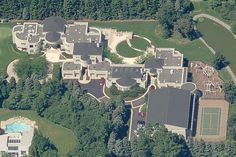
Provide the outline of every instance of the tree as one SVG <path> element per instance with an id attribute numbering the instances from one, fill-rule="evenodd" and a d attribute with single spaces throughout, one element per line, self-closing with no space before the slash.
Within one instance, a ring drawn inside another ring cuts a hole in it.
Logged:
<path id="1" fill-rule="evenodd" d="M 222 5 L 222 1 L 220 0 L 209 0 L 209 4 L 212 9 L 214 9 Z"/>
<path id="2" fill-rule="evenodd" d="M 110 135 L 108 143 L 108 149 L 110 154 L 114 154 L 115 152 L 116 137 L 117 136 L 113 131 Z"/>
<path id="3" fill-rule="evenodd" d="M 50 157 L 50 155 L 52 155 L 56 157 L 58 156 L 57 154 L 57 150 L 55 146 L 49 141 L 49 139 L 44 137 L 40 132 L 36 131 L 33 138 L 32 143 L 30 147 L 29 152 L 30 156 L 35 157 Z"/>
<path id="4" fill-rule="evenodd" d="M 130 142 L 129 142 L 127 137 L 125 137 L 125 138 L 121 140 L 117 140 L 115 146 L 115 154 L 120 157 L 127 157 L 131 156 L 131 147 Z"/>
<path id="5" fill-rule="evenodd" d="M 192 19 L 187 17 L 179 19 L 178 19 L 175 25 L 175 30 L 181 34 L 183 36 L 181 37 L 187 38 L 191 40 L 195 39 L 196 37 L 196 33 L 194 29 L 194 25 L 193 27 L 194 24 Z"/>
<path id="6" fill-rule="evenodd" d="M 44 57 L 33 58 L 35 59 L 25 58 L 21 59 L 14 65 L 17 75 L 21 78 L 25 78 L 29 77 L 34 74 L 40 77 L 43 77 L 46 73 L 48 67 L 47 66 L 48 63 Z"/>
<path id="7" fill-rule="evenodd" d="M 224 55 L 218 52 L 214 55 L 213 65 L 215 69 L 220 70 L 225 67 L 229 64 L 229 61 L 227 61 Z"/>
<path id="8" fill-rule="evenodd" d="M 224 84 L 224 88 L 226 100 L 230 102 L 232 105 L 235 101 L 236 95 L 236 87 L 234 83 L 235 82 L 230 81 L 232 82 L 228 82 Z"/>
<path id="9" fill-rule="evenodd" d="M 3 153 L 2 155 L 1 153 L 1 157 L 12 157 L 14 156 L 7 153 Z"/>

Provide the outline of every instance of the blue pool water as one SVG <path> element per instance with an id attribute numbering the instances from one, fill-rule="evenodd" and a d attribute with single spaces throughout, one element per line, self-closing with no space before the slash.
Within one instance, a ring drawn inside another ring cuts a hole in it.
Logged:
<path id="1" fill-rule="evenodd" d="M 15 132 L 23 132 L 28 131 L 32 129 L 31 125 L 30 125 L 23 123 L 19 122 L 16 122 L 12 123 L 8 125 L 6 125 L 5 131 L 6 133 Z"/>

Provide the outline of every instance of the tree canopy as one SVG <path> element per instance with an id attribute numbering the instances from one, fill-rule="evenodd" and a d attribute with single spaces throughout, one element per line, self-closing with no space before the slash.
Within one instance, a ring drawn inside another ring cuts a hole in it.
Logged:
<path id="1" fill-rule="evenodd" d="M 38 57 L 33 59 L 29 58 L 25 58 L 19 59 L 19 60 L 14 66 L 16 72 L 19 78 L 25 78 L 29 77 L 34 74 L 40 77 L 46 76 L 45 75 L 46 73 L 48 68 L 48 64 L 45 58 L 43 57 Z"/>

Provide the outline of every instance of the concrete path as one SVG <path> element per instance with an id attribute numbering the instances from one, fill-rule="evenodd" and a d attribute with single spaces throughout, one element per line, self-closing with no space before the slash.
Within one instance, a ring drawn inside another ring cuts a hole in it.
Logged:
<path id="1" fill-rule="evenodd" d="M 199 15 L 195 15 L 193 18 L 193 20 L 197 21 L 198 18 L 207 18 L 214 21 L 215 22 L 216 22 L 225 28 L 229 31 L 231 32 L 231 33 L 235 38 L 236 40 L 236 35 L 232 33 L 230 25 L 229 25 L 217 18 L 213 16 L 206 14 L 197 14 Z M 227 66 L 226 69 L 230 75 L 234 83 L 236 84 L 236 77 L 231 68 L 229 67 L 231 66 Z M 205 44 L 214 55 L 216 54 L 216 52 L 213 48 L 209 46 L 205 40 L 201 37 L 199 39 Z M 196 25 L 195 28 L 197 31 Z"/>
<path id="2" fill-rule="evenodd" d="M 8 83 L 12 77 L 14 77 L 17 83 L 19 79 L 17 75 L 17 74 L 14 69 L 14 64 L 15 64 L 20 60 L 17 59 L 13 61 L 8 65 L 7 70 L 8 78 L 7 79 Z"/>

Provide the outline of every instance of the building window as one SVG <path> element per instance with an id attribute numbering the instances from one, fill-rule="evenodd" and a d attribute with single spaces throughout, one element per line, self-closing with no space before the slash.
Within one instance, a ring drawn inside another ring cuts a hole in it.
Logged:
<path id="1" fill-rule="evenodd" d="M 26 155 L 26 151 L 21 151 L 21 155 Z"/>
<path id="2" fill-rule="evenodd" d="M 9 138 L 8 143 L 20 143 L 20 140 L 18 139 L 10 139 Z"/>
<path id="3" fill-rule="evenodd" d="M 10 146 L 9 145 L 8 150 L 18 150 L 18 146 Z"/>

